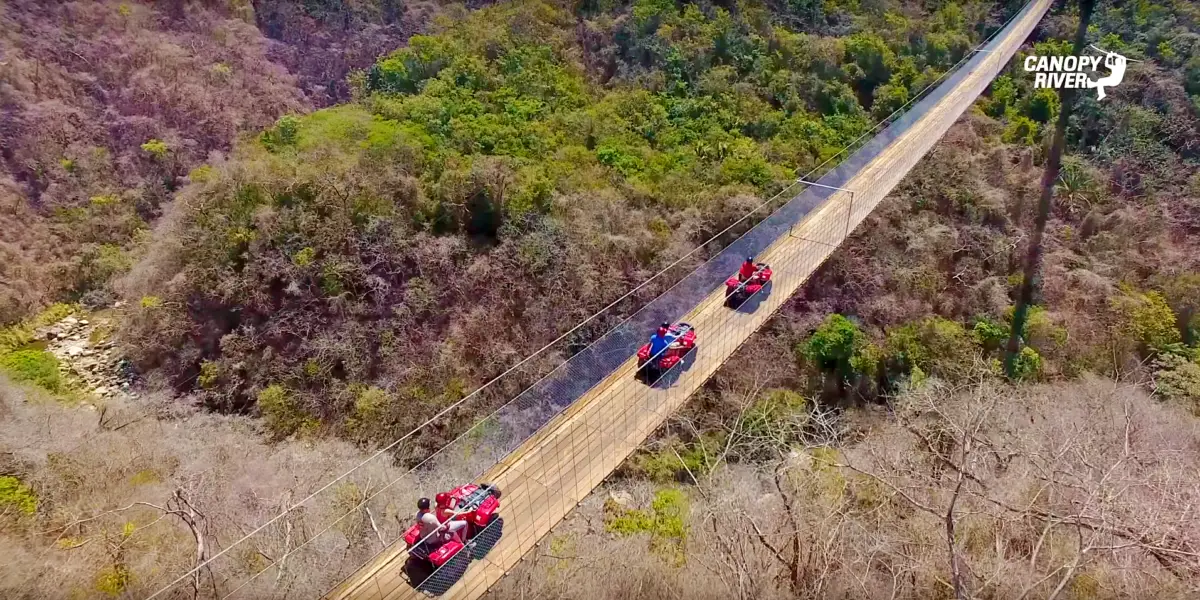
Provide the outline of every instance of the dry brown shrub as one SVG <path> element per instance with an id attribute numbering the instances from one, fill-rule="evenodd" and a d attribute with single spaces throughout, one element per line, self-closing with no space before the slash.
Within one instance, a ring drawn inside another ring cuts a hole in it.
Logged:
<path id="1" fill-rule="evenodd" d="M 7 598 L 54 598 L 98 595 L 97 576 L 118 564 L 133 576 L 123 593 L 143 598 L 196 565 L 197 539 L 184 519 L 168 510 L 191 506 L 209 558 L 364 458 L 362 453 L 347 443 L 301 439 L 267 446 L 251 419 L 201 414 L 156 396 L 133 405 L 115 401 L 99 412 L 64 405 L 0 378 L 0 468 L 19 477 L 34 489 L 39 501 L 36 517 L 18 522 L 0 516 L 0 541 L 7 555 L 0 567 L 0 596 Z M 283 560 L 282 577 L 273 569 L 255 581 L 256 597 L 317 596 L 331 587 L 340 575 L 358 566 L 381 547 L 377 537 L 395 540 L 407 524 L 410 503 L 396 504 L 392 498 L 403 489 L 383 493 L 361 509 L 292 556 L 287 555 L 399 474 L 376 461 L 229 553 L 215 560 L 200 580 L 201 597 L 221 597 L 276 560 Z M 192 597 L 190 582 L 183 582 L 170 597 Z"/>
<path id="2" fill-rule="evenodd" d="M 538 598 L 955 598 L 956 581 L 962 598 L 1185 598 L 1195 593 L 1200 570 L 1200 529 L 1190 511 L 1200 499 L 1200 421 L 1173 407 L 1160 404 L 1135 387 L 1095 378 L 1077 382 L 1016 389 L 986 382 L 953 389 L 937 383 L 901 398 L 895 414 L 869 416 L 861 433 L 827 447 L 810 447 L 764 465 L 731 465 L 687 488 L 691 506 L 686 565 L 671 568 L 643 537 L 615 537 L 604 532 L 601 507 L 611 488 L 598 490 L 491 593 L 493 599 Z M 652 491 L 645 483 L 619 482 L 612 487 L 628 489 L 638 505 L 647 505 Z"/>
<path id="3" fill-rule="evenodd" d="M 6 101 L 19 108 L 8 116 L 12 123 L 7 133 L 15 175 L 28 185 L 35 199 L 52 187 L 62 189 L 40 204 L 52 206 L 71 205 L 101 192 L 100 184 L 135 188 L 160 168 L 139 146 L 154 137 L 168 142 L 173 158 L 183 169 L 204 159 L 210 149 L 226 147 L 239 132 L 264 128 L 282 113 L 304 108 L 291 75 L 265 57 L 266 43 L 253 26 L 193 4 L 180 19 L 168 19 L 155 8 L 137 3 L 99 2 L 69 2 L 63 3 L 11 2 L 3 13 L 9 84 L 2 89 Z M 115 173 L 83 172 L 88 156 L 74 156 L 72 149 L 86 150 L 92 147 L 107 148 Z M 75 171 L 59 164 L 65 158 L 75 160 Z"/>
<path id="4" fill-rule="evenodd" d="M 16 321 L 49 300 L 48 294 L 56 288 L 55 282 L 56 268 L 63 259 L 61 248 L 54 243 L 55 236 L 49 225 L 30 209 L 12 181 L 6 178 L 0 181 L 0 229 L 5 232 L 0 241 L 0 324 Z"/>
<path id="5" fill-rule="evenodd" d="M 67 291 L 82 293 L 103 285 L 104 281 L 78 281 L 77 274 L 87 266 L 86 257 L 103 244 L 129 248 L 134 232 L 152 220 L 192 168 L 207 159 L 210 151 L 228 147 L 240 133 L 269 126 L 280 114 L 304 110 L 306 105 L 293 77 L 267 57 L 267 42 L 251 24 L 224 14 L 219 6 L 201 2 L 163 6 L 118 1 L 40 2 L 21 0 L 6 3 L 0 14 L 0 52 L 5 58 L 0 75 L 0 102 L 7 106 L 0 120 L 5 185 L 0 230 L 18 232 L 19 237 L 5 235 L 4 270 L 20 270 L 20 277 L 5 272 L 0 286 L 11 287 L 20 279 L 22 301 L 1 300 L 0 321 L 7 321 Z M 153 139 L 165 143 L 167 151 L 159 156 L 141 147 Z M 93 198 L 101 198 L 111 206 L 102 210 Z"/>

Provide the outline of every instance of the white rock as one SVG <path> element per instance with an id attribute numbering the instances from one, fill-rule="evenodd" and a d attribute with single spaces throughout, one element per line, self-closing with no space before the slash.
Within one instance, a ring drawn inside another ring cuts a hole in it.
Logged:
<path id="1" fill-rule="evenodd" d="M 69 316 L 62 320 L 62 323 L 69 325 L 74 325 L 79 322 L 78 321 L 75 317 Z"/>
<path id="2" fill-rule="evenodd" d="M 81 346 L 71 346 L 66 348 L 65 353 L 68 357 L 75 357 L 83 354 L 84 350 Z"/>
<path id="3" fill-rule="evenodd" d="M 623 491 L 614 491 L 609 493 L 609 497 L 614 503 L 623 508 L 627 508 L 632 505 L 634 501 L 633 497 L 629 492 Z"/>
<path id="4" fill-rule="evenodd" d="M 79 325 L 85 326 L 89 325 L 89 321 L 87 320 L 79 320 Z"/>

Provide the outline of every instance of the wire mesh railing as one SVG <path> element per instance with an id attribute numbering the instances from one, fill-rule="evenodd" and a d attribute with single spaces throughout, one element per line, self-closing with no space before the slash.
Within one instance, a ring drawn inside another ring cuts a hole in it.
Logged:
<path id="1" fill-rule="evenodd" d="M 465 580 L 449 594 L 455 597 L 475 597 L 498 578 L 648 437 L 696 389 L 825 261 L 998 74 L 1049 6 L 1049 0 L 1034 0 L 988 43 L 876 137 L 864 141 L 848 159 L 815 182 L 797 181 L 783 191 L 801 187 L 805 190 L 781 205 L 766 200 L 753 226 L 658 297 L 565 361 L 438 450 L 422 457 L 411 469 L 398 469 L 382 461 L 356 471 L 345 479 L 361 493 L 324 515 L 314 502 L 306 516 L 324 525 L 308 529 L 289 517 L 273 523 L 248 540 L 256 560 L 245 559 L 246 553 L 226 552 L 154 595 L 158 597 L 192 597 L 196 586 L 204 597 L 286 598 L 294 590 L 345 584 L 333 593 L 337 597 L 402 597 L 415 592 L 403 578 L 401 567 L 408 558 L 401 539 L 419 497 L 474 481 L 494 482 L 503 492 L 500 513 L 507 523 L 497 546 L 467 571 Z M 660 322 L 688 321 L 698 333 L 697 348 L 650 387 L 634 378 L 637 348 Z M 772 282 L 735 308 L 727 308 L 723 284 L 745 256 L 755 256 L 773 269 Z M 323 556 L 358 556 L 369 565 L 356 573 L 338 572 Z M 190 576 L 202 572 L 209 585 Z"/>

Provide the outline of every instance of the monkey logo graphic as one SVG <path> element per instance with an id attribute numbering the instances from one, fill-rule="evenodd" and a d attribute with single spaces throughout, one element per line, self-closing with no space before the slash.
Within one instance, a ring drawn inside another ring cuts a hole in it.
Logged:
<path id="1" fill-rule="evenodd" d="M 1089 80 L 1088 87 L 1097 89 L 1098 99 L 1102 100 L 1106 97 L 1105 88 L 1118 85 L 1122 82 L 1128 61 L 1126 57 L 1114 52 L 1109 52 L 1092 45 L 1092 48 L 1104 54 L 1104 66 L 1110 70 L 1110 75 L 1094 80 Z"/>

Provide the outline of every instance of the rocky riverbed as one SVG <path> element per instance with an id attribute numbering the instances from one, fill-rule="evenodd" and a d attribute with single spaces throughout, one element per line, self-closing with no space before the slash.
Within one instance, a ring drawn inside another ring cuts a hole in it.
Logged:
<path id="1" fill-rule="evenodd" d="M 107 334 L 112 330 L 111 320 L 105 317 L 91 315 L 75 314 L 64 318 L 56 323 L 38 329 L 35 333 L 46 345 L 45 349 L 58 359 L 60 371 L 80 386 L 84 391 L 101 400 L 123 397 L 137 398 L 132 388 L 133 380 L 127 361 L 122 358 Z"/>

